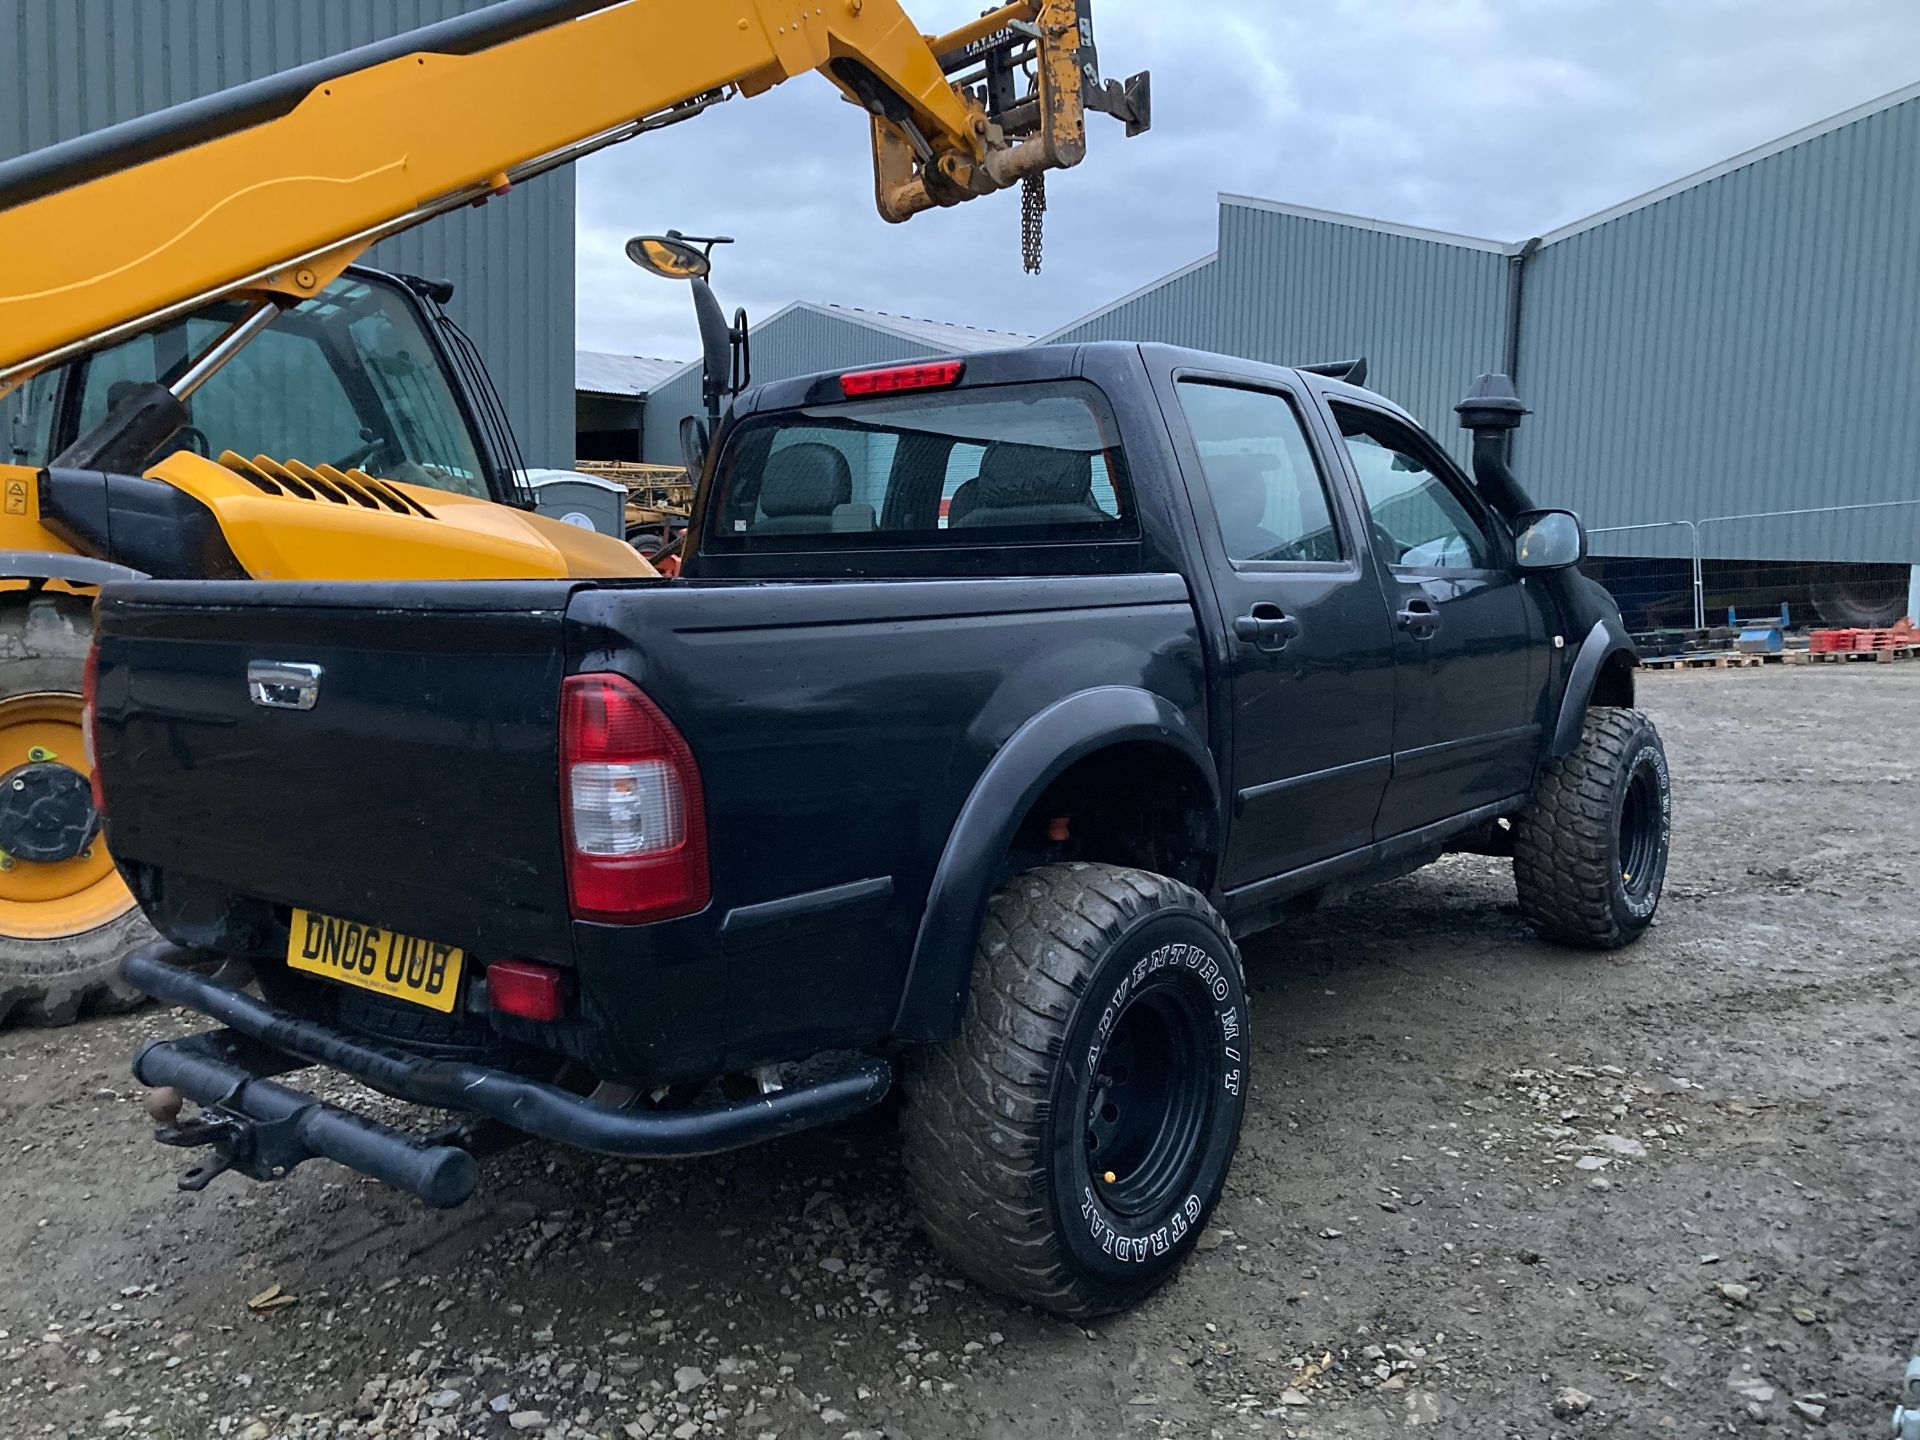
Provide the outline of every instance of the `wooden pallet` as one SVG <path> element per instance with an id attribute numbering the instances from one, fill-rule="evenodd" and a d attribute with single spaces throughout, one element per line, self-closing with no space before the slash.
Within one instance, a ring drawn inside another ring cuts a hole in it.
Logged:
<path id="1" fill-rule="evenodd" d="M 1808 652 L 1796 650 L 1781 652 L 1711 652 L 1689 653 L 1648 658 L 1641 661 L 1642 668 L 1654 670 L 1759 668 L 1771 665 L 1799 665 L 1809 662 Z M 1814 659 L 1829 658 L 1815 655 Z"/>
<path id="2" fill-rule="evenodd" d="M 1862 662 L 1890 663 L 1895 661 L 1920 658 L 1920 645 L 1900 645 L 1873 649 L 1835 650 L 1813 653 L 1810 657 L 1813 661 L 1821 663 Z"/>

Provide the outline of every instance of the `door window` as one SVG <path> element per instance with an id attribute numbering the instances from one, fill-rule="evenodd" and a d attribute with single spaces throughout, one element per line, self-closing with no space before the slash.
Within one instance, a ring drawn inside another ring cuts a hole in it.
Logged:
<path id="1" fill-rule="evenodd" d="M 1409 569 L 1490 569 L 1494 552 L 1489 537 L 1469 507 L 1446 481 L 1444 462 L 1408 427 L 1382 415 L 1335 403 L 1332 407 L 1356 471 L 1368 511 L 1376 550 L 1390 566 Z"/>
<path id="2" fill-rule="evenodd" d="M 1180 382 L 1181 401 L 1200 460 L 1226 554 L 1236 565 L 1266 562 L 1337 562 L 1343 557 L 1340 538 L 1333 522 L 1328 492 L 1294 405 L 1282 394 L 1196 381 Z"/>

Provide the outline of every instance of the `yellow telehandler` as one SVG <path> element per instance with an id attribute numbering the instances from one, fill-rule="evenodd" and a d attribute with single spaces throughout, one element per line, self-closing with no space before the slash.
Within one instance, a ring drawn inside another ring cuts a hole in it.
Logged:
<path id="1" fill-rule="evenodd" d="M 1026 261 L 1037 266 L 1041 176 L 1083 158 L 1087 110 L 1109 112 L 1136 134 L 1149 125 L 1147 77 L 1101 82 L 1087 0 L 1018 0 L 940 36 L 920 33 L 896 0 L 747 0 L 689 5 L 671 0 L 503 0 L 467 15 L 0 163 L 0 396 L 26 386 L 26 463 L 0 464 L 0 1017 L 63 1024 L 83 1009 L 132 1003 L 111 968 L 143 923 L 103 844 L 81 736 L 82 672 L 95 587 L 129 576 L 317 580 L 651 575 L 626 543 L 527 513 L 508 431 L 474 351 L 443 316 L 441 286 L 356 265 L 377 240 L 462 206 L 490 202 L 540 172 L 814 70 L 869 114 L 877 206 L 890 221 L 1023 185 Z"/>

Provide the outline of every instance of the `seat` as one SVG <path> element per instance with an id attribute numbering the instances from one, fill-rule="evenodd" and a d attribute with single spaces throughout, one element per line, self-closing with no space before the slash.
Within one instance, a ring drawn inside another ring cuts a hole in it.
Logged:
<path id="1" fill-rule="evenodd" d="M 1099 524 L 1111 519 L 1091 498 L 1091 458 L 1088 453 L 1000 441 L 989 446 L 983 456 L 979 474 L 957 492 L 949 509 L 949 524 L 955 528 Z M 961 512 L 960 497 L 971 489 L 967 507 Z"/>
<path id="2" fill-rule="evenodd" d="M 762 479 L 758 501 L 761 517 L 752 524 L 753 534 L 823 533 L 836 529 L 836 509 L 851 503 L 852 485 L 850 467 L 844 454 L 832 446 L 815 442 L 805 442 L 781 448 L 768 458 Z"/>

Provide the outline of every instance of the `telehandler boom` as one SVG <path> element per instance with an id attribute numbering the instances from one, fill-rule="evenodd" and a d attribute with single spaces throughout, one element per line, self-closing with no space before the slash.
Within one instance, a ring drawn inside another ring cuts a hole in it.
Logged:
<path id="1" fill-rule="evenodd" d="M 376 241 L 459 207 L 493 201 L 524 180 L 621 141 L 816 70 L 869 115 L 876 206 L 891 222 L 1019 184 L 1026 188 L 1028 264 L 1037 263 L 1041 176 L 1083 158 L 1087 110 L 1111 112 L 1135 134 L 1149 124 L 1147 78 L 1101 83 L 1087 0 L 1018 0 L 942 36 L 922 35 L 896 0 L 502 0 L 470 14 L 0 163 L 0 396 L 57 367 L 151 336 L 170 362 L 110 388 L 101 415 L 45 465 L 0 467 L 0 1008 L 54 1023 L 115 997 L 110 965 L 140 919 L 100 840 L 78 728 L 90 587 L 122 575 L 290 580 L 651 575 L 630 546 L 505 506 L 459 444 L 423 447 L 404 423 L 365 423 L 351 443 L 325 454 L 246 454 L 210 443 L 194 401 L 247 348 L 297 314 L 325 317 L 344 294 L 370 305 L 349 267 Z M 403 409 L 418 367 L 389 374 L 388 357 L 346 355 L 367 374 L 350 388 Z"/>

